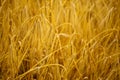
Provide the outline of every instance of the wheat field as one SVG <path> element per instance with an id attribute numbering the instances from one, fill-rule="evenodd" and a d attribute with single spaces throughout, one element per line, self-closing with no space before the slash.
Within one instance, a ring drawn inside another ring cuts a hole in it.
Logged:
<path id="1" fill-rule="evenodd" d="M 0 0 L 0 80 L 120 80 L 120 0 Z"/>

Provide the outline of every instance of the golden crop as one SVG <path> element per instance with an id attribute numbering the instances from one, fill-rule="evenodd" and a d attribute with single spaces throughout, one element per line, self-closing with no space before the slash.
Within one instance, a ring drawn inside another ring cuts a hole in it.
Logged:
<path id="1" fill-rule="evenodd" d="M 120 80 L 120 0 L 0 0 L 0 80 Z"/>

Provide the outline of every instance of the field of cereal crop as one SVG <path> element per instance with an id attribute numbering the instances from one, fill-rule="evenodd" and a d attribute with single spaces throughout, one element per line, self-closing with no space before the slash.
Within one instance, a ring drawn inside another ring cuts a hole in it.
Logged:
<path id="1" fill-rule="evenodd" d="M 0 0 L 0 80 L 120 80 L 120 0 Z"/>

